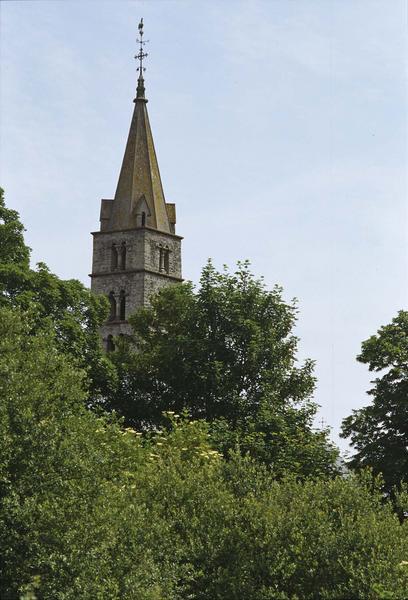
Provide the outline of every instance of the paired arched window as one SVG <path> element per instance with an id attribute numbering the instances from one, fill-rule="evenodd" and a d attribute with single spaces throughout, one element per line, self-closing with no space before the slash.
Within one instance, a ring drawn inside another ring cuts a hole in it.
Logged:
<path id="1" fill-rule="evenodd" d="M 110 310 L 109 321 L 113 321 L 119 318 L 119 320 L 124 321 L 126 320 L 126 292 L 122 289 L 119 294 L 119 302 L 117 302 L 115 294 L 112 290 L 109 294 L 108 297 L 110 305 Z"/>
<path id="2" fill-rule="evenodd" d="M 124 270 L 126 269 L 127 251 L 126 241 L 123 241 L 120 245 L 113 243 L 111 247 L 111 270 L 118 270 L 116 269 Z"/>

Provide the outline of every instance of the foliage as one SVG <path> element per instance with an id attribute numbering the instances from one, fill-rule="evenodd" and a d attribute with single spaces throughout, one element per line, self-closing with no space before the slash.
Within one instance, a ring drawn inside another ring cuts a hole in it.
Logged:
<path id="1" fill-rule="evenodd" d="M 268 468 L 235 452 L 227 462 L 211 445 L 207 424 L 166 413 L 167 427 L 145 438 L 133 429 L 124 428 L 113 418 L 98 416 L 84 408 L 83 373 L 70 365 L 66 355 L 59 351 L 54 332 L 43 329 L 33 335 L 30 317 L 0 308 L 0 502 L 0 543 L 2 550 L 0 593 L 1 598 L 84 599 L 130 600 L 241 599 L 317 600 L 403 598 L 408 584 L 408 546 L 407 525 L 402 526 L 370 477 L 299 482 L 290 477 L 278 483 Z"/>
<path id="2" fill-rule="evenodd" d="M 291 474 L 301 478 L 308 477 L 330 476 L 338 473 L 337 459 L 339 450 L 328 442 L 329 429 L 315 430 L 313 424 L 317 406 L 311 401 L 300 407 L 281 405 L 277 407 L 267 401 L 261 403 L 255 415 L 249 415 L 238 420 L 233 429 L 225 418 L 217 419 L 211 424 L 210 433 L 214 444 L 227 457 L 231 449 L 239 450 L 241 454 L 250 456 L 259 462 L 269 465 L 275 477 L 279 478 L 286 474 Z"/>
<path id="3" fill-rule="evenodd" d="M 216 577 L 207 577 L 206 588 L 209 592 L 207 597 L 216 598 L 299 599 L 380 598 L 382 592 L 393 594 L 393 598 L 402 598 L 406 592 L 407 576 L 402 564 L 407 542 L 406 529 L 396 527 L 397 520 L 389 506 L 383 507 L 380 491 L 370 489 L 370 481 L 365 482 L 357 479 L 324 481 L 309 480 L 301 484 L 292 478 L 280 483 L 259 475 L 259 469 L 255 469 L 255 481 L 247 481 L 242 485 L 243 478 L 248 477 L 248 464 L 245 460 L 239 469 L 232 463 L 232 485 L 239 489 L 244 486 L 244 494 L 230 515 L 229 532 L 220 551 L 211 555 L 210 563 L 215 562 L 213 569 L 204 569 L 205 573 L 216 573 Z M 396 538 L 399 549 L 398 558 L 394 555 Z M 395 573 L 391 578 L 389 572 L 390 564 Z M 206 598 L 203 592 L 192 597 Z M 386 529 L 389 525 L 394 533 Z M 228 553 L 228 560 L 222 560 Z"/>
<path id="4" fill-rule="evenodd" d="M 268 463 L 273 463 L 276 473 L 281 475 L 286 469 L 301 475 L 333 472 L 336 452 L 328 441 L 328 431 L 316 432 L 311 427 L 317 407 L 309 400 L 314 388 L 313 363 L 309 359 L 301 366 L 296 365 L 297 339 L 292 332 L 296 319 L 296 305 L 283 302 L 281 289 L 277 287 L 270 291 L 250 273 L 248 263 L 239 264 L 235 274 L 217 272 L 209 261 L 203 271 L 199 288 L 196 293 L 191 284 L 168 286 L 152 299 L 151 307 L 140 310 L 130 318 L 134 333 L 133 338 L 121 342 L 113 358 L 119 373 L 119 386 L 111 398 L 111 406 L 123 414 L 129 423 L 144 428 L 159 427 L 164 410 L 188 411 L 192 418 L 203 418 L 212 424 L 213 435 L 227 456 L 229 449 L 240 446 L 242 450 Z"/>
<path id="5" fill-rule="evenodd" d="M 85 394 L 81 387 L 85 375 L 69 365 L 67 357 L 58 352 L 54 334 L 43 330 L 33 336 L 30 322 L 2 309 L 0 323 L 0 417 L 1 428 L 0 489 L 1 507 L 0 542 L 2 550 L 1 598 L 18 598 L 20 593 L 38 592 L 40 598 L 122 598 L 139 597 L 157 599 L 162 575 L 149 553 L 145 553 L 144 537 L 158 536 L 154 522 L 147 529 L 144 506 L 135 501 L 132 474 L 140 461 L 140 442 L 129 433 L 121 431 L 117 424 L 84 409 Z M 131 528 L 133 539 L 129 538 L 128 524 L 143 519 L 145 529 Z"/>
<path id="6" fill-rule="evenodd" d="M 356 451 L 350 463 L 355 469 L 370 466 L 375 473 L 382 473 L 385 480 L 385 487 L 389 491 L 402 481 L 408 482 L 408 311 L 400 311 L 390 324 L 380 328 L 377 334 L 372 336 L 362 344 L 362 353 L 357 357 L 359 361 L 369 365 L 369 370 L 383 374 L 372 382 L 374 386 L 368 393 L 373 399 L 372 404 L 356 411 L 343 421 L 343 437 L 351 437 L 351 442 Z"/>
<path id="7" fill-rule="evenodd" d="M 42 328 L 47 320 L 51 322 L 56 334 L 56 339 L 60 348 L 71 356 L 83 368 L 87 370 L 94 401 L 111 386 L 114 379 L 114 371 L 110 362 L 106 359 L 101 346 L 98 330 L 101 323 L 105 320 L 108 308 L 106 298 L 94 295 L 77 280 L 62 280 L 50 272 L 44 263 L 39 263 L 36 270 L 30 269 L 29 262 L 30 250 L 24 243 L 23 228 L 17 212 L 6 207 L 2 189 L 0 191 L 0 306 L 30 310 L 32 314 L 32 324 L 34 329 Z"/>
<path id="8" fill-rule="evenodd" d="M 291 333 L 295 320 L 295 306 L 284 304 L 279 287 L 270 292 L 250 274 L 247 264 L 241 265 L 236 274 L 218 273 L 210 263 L 203 270 L 200 288 L 195 295 L 191 284 L 165 287 L 152 301 L 152 306 L 136 313 L 130 320 L 134 330 L 137 349 L 128 348 L 128 354 L 121 353 L 119 359 L 131 375 L 125 379 L 124 395 L 128 390 L 131 395 L 127 410 L 134 420 L 140 422 L 147 420 L 156 423 L 163 409 L 170 408 L 179 411 L 187 407 L 194 417 L 204 417 L 210 420 L 223 416 L 232 423 L 241 416 L 255 411 L 266 394 L 274 394 L 277 402 L 289 400 L 296 402 L 310 394 L 314 386 L 311 360 L 301 368 L 296 368 L 294 356 L 297 340 Z"/>
<path id="9" fill-rule="evenodd" d="M 24 228 L 19 219 L 19 215 L 16 211 L 6 208 L 4 198 L 4 191 L 0 187 L 0 238 L 1 242 L 0 247 L 0 264 L 12 264 L 24 268 L 28 268 L 29 262 L 30 249 L 25 245 L 24 238 Z"/>

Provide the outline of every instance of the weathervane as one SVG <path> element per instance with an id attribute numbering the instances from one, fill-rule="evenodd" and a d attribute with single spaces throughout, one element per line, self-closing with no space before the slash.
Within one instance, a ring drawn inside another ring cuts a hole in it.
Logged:
<path id="1" fill-rule="evenodd" d="M 138 84 L 137 89 L 137 98 L 141 98 L 144 99 L 144 94 L 145 90 L 144 85 L 143 73 L 146 69 L 143 65 L 143 59 L 149 55 L 142 50 L 144 46 L 149 40 L 143 41 L 143 19 L 142 17 L 138 26 L 139 36 L 136 41 L 140 44 L 138 55 L 137 53 L 134 58 L 139 61 L 139 66 L 136 68 L 139 72 Z"/>

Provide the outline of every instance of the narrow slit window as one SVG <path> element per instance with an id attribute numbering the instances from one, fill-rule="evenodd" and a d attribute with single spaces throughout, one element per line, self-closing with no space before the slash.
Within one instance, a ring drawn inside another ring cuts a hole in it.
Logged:
<path id="1" fill-rule="evenodd" d="M 126 295 L 124 290 L 121 290 L 120 295 L 120 320 L 124 321 L 126 318 Z"/>
<path id="2" fill-rule="evenodd" d="M 111 264 L 112 270 L 117 269 L 118 265 L 118 250 L 115 244 L 112 244 L 111 251 Z"/>
<path id="3" fill-rule="evenodd" d="M 166 273 L 169 273 L 169 263 L 170 265 L 169 257 L 170 253 L 169 249 L 165 249 L 164 252 L 164 269 Z"/>
<path id="4" fill-rule="evenodd" d="M 161 247 L 159 247 L 159 271 L 163 271 L 164 269 L 164 249 Z"/>
<path id="5" fill-rule="evenodd" d="M 146 214 L 143 210 L 141 217 L 141 226 L 144 227 L 145 227 L 146 223 Z"/>
<path id="6" fill-rule="evenodd" d="M 110 311 L 109 320 L 115 320 L 116 318 L 117 309 L 117 305 L 114 292 L 112 291 L 111 290 L 108 297 L 110 305 Z"/>
<path id="7" fill-rule="evenodd" d="M 127 251 L 126 244 L 124 241 L 121 245 L 121 262 L 120 266 L 122 270 L 124 270 L 126 269 L 126 265 Z"/>

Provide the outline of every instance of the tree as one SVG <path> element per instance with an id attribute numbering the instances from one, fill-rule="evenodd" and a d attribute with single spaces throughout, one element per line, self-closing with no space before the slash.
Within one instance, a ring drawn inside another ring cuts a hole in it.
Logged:
<path id="1" fill-rule="evenodd" d="M 24 238 L 24 227 L 20 221 L 17 211 L 5 208 L 4 191 L 0 187 L 0 237 L 1 241 L 0 250 L 0 264 L 10 264 L 28 269 L 29 265 L 30 249 L 25 245 Z"/>
<path id="2" fill-rule="evenodd" d="M 112 365 L 103 353 L 99 333 L 99 327 L 106 318 L 108 310 L 107 300 L 101 296 L 95 296 L 77 280 L 62 280 L 50 272 L 44 263 L 39 263 L 36 270 L 31 269 L 29 264 L 30 250 L 24 243 L 24 229 L 17 212 L 6 207 L 3 192 L 0 188 L 0 306 L 32 311 L 31 323 L 34 329 L 41 329 L 49 321 L 54 328 L 57 342 L 62 350 L 71 356 L 78 365 L 86 369 L 89 377 L 89 384 L 93 392 L 93 401 L 100 401 L 101 394 L 106 392 L 115 377 Z"/>
<path id="3" fill-rule="evenodd" d="M 380 328 L 377 333 L 362 343 L 362 351 L 356 360 L 369 365 L 369 370 L 383 374 L 372 382 L 374 386 L 368 391 L 373 403 L 359 410 L 354 410 L 352 414 L 343 421 L 342 436 L 351 438 L 351 442 L 356 451 L 350 462 L 351 467 L 359 469 L 368 465 L 376 473 L 382 473 L 385 480 L 385 486 L 388 491 L 402 481 L 408 481 L 408 311 L 400 311 L 390 324 Z"/>
<path id="4" fill-rule="evenodd" d="M 314 388 L 313 363 L 309 359 L 301 366 L 296 365 L 297 339 L 292 332 L 296 317 L 296 305 L 283 302 L 281 289 L 266 290 L 264 283 L 251 274 L 247 263 L 239 264 L 237 273 L 217 272 L 209 261 L 203 271 L 198 292 L 189 283 L 166 287 L 152 300 L 151 307 L 140 310 L 130 318 L 134 333 L 132 338 L 123 340 L 113 358 L 119 372 L 119 387 L 111 397 L 111 406 L 123 414 L 129 423 L 146 429 L 160 426 L 163 410 L 188 411 L 192 418 L 202 418 L 211 423 L 214 436 L 225 453 L 237 444 L 254 456 L 273 464 L 281 473 L 285 465 L 295 472 L 332 471 L 336 453 L 327 441 L 327 432 L 312 432 L 312 422 L 317 407 L 309 400 Z"/>
<path id="5" fill-rule="evenodd" d="M 86 373 L 73 366 L 70 356 L 62 352 L 51 323 L 36 332 L 31 321 L 32 316 L 17 309 L 0 309 L 0 520 L 0 544 L 2 551 L 0 570 L 0 598 L 19 598 L 26 592 L 30 598 L 127 598 L 142 597 L 148 600 L 158 600 L 164 596 L 158 592 L 163 575 L 142 542 L 138 546 L 138 539 L 146 535 L 148 518 L 142 503 L 134 503 L 132 471 L 138 472 L 141 455 L 140 439 L 131 432 L 123 431 L 115 420 L 86 409 L 87 399 Z M 170 586 L 171 578 L 162 562 L 161 568 Z M 151 536 L 156 536 L 156 524 L 151 524 Z"/>
<path id="6" fill-rule="evenodd" d="M 408 581 L 408 523 L 400 526 L 389 501 L 384 502 L 379 486 L 369 477 L 356 477 L 297 481 L 293 476 L 277 482 L 270 469 L 234 451 L 227 462 L 212 446 L 206 421 L 185 419 L 166 413 L 166 427 L 145 437 L 112 418 L 86 409 L 85 374 L 72 365 L 71 358 L 60 350 L 52 327 L 33 333 L 29 314 L 0 308 L 0 546 L 3 554 L 0 564 L 0 598 L 10 598 L 134 600 L 181 600 L 185 598 L 224 600 L 272 600 L 362 598 L 380 599 L 405 598 Z"/>

